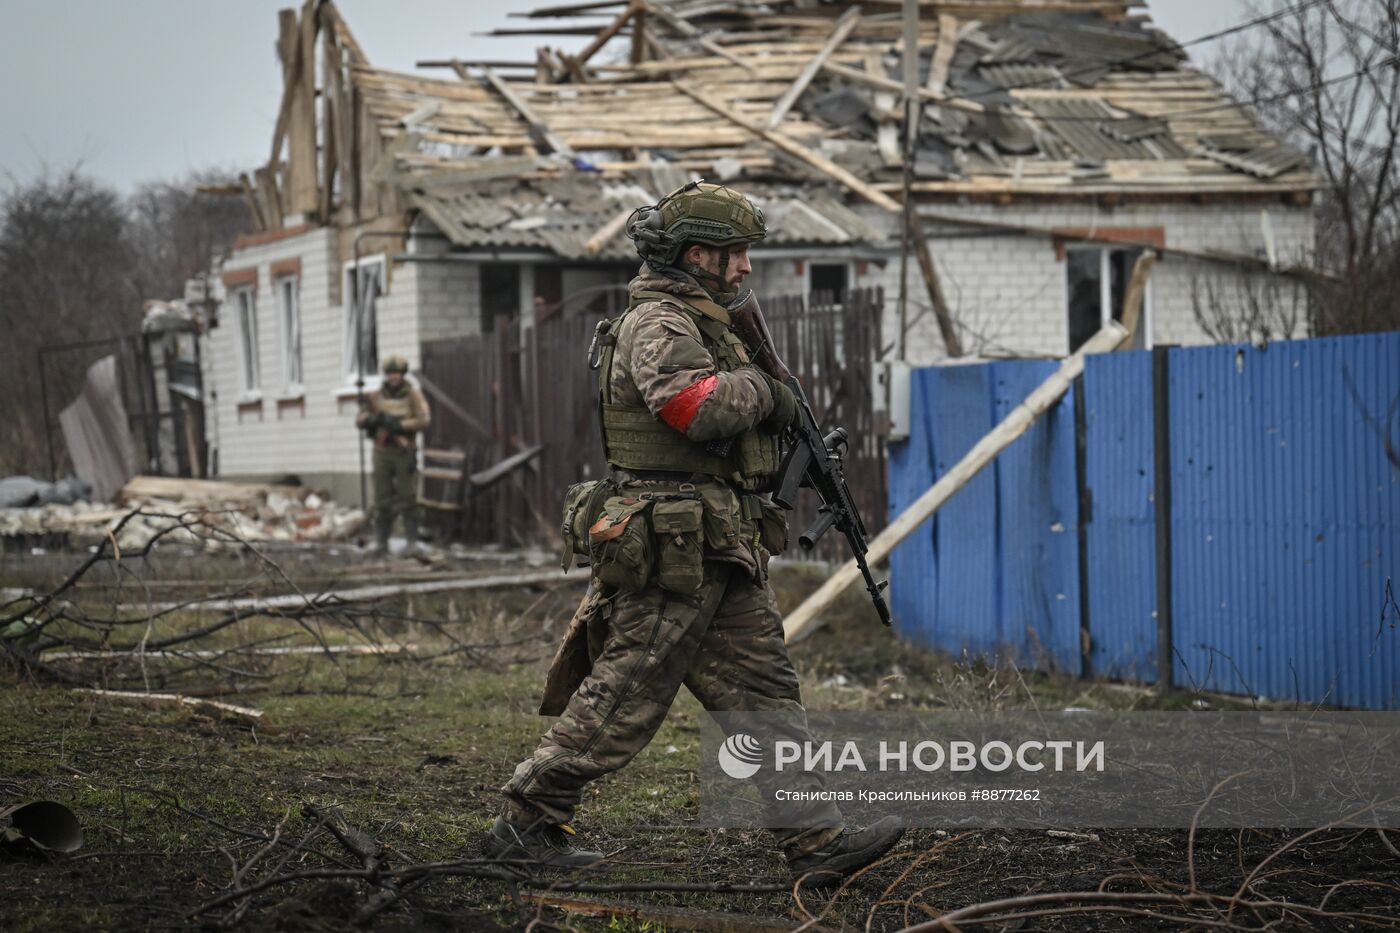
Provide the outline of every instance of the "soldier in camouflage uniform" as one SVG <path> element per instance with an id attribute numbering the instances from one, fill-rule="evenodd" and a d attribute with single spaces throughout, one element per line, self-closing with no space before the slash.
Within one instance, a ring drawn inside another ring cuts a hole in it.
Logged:
<path id="1" fill-rule="evenodd" d="M 722 186 L 694 182 L 634 214 L 628 229 L 645 263 L 630 285 L 629 309 L 619 320 L 601 325 L 598 336 L 602 430 L 611 477 L 570 489 L 565 523 L 567 567 L 574 550 L 591 560 L 593 581 L 555 661 L 541 712 L 560 717 L 503 789 L 508 804 L 486 839 L 487 855 L 559 867 L 587 866 L 601 857 L 572 845 L 570 823 L 586 783 L 625 765 L 650 742 L 683 683 L 709 711 L 787 711 L 807 738 L 798 680 L 787 654 L 781 620 L 767 576 L 768 559 L 786 545 L 786 519 L 765 496 L 779 465 L 779 437 L 795 421 L 797 406 L 791 391 L 751 364 L 725 310 L 750 268 L 747 249 L 766 235 L 762 214 L 746 197 Z M 817 873 L 830 882 L 873 861 L 895 844 L 902 830 L 888 820 L 861 831 L 847 830 L 834 803 L 814 804 L 802 828 L 773 831 L 795 874 Z"/>
<path id="2" fill-rule="evenodd" d="M 430 425 L 430 410 L 422 392 L 405 378 L 409 368 L 405 357 L 394 355 L 383 362 L 383 378 L 380 388 L 364 396 L 355 424 L 374 441 L 372 465 L 376 548 L 387 552 L 389 538 L 396 515 L 403 518 L 405 535 L 410 551 L 418 545 L 418 511 L 416 482 L 417 464 L 416 434 Z"/>

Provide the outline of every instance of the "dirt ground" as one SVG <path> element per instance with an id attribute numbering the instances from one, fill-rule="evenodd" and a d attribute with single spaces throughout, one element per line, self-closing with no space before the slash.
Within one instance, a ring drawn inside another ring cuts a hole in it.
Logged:
<path id="1" fill-rule="evenodd" d="M 535 714 L 543 673 L 582 583 L 401 597 L 319 616 L 250 614 L 143 666 L 97 658 L 54 662 L 68 677 L 98 686 L 175 691 L 262 710 L 265 721 L 83 693 L 43 672 L 0 668 L 5 714 L 0 720 L 0 806 L 46 798 L 74 808 L 85 826 L 85 846 L 70 856 L 0 855 L 0 930 L 218 928 L 339 931 L 359 922 L 376 929 L 777 930 L 794 928 L 896 930 L 999 898 L 1032 898 L 1019 906 L 961 920 L 947 930 L 1400 929 L 1400 839 L 1375 831 L 1200 831 L 1103 831 L 1064 838 L 1043 832 L 911 830 L 887 860 L 840 891 L 796 891 L 763 833 L 696 829 L 696 766 L 701 708 L 684 694 L 654 742 L 631 766 L 591 787 L 576 825 L 589 844 L 610 853 L 609 870 L 584 876 L 507 882 L 477 860 L 479 839 L 498 811 L 498 788 L 548 725 Z M 792 650 L 812 708 L 999 707 L 1180 708 L 1203 698 L 959 663 L 900 643 L 879 626 L 857 593 L 848 594 L 832 624 Z M 428 567 L 404 559 L 369 564 L 351 551 L 274 554 L 277 568 L 245 553 L 178 552 L 130 567 L 97 566 L 66 595 L 70 609 L 55 631 L 119 646 L 206 626 L 216 613 L 172 609 L 148 625 L 93 626 L 93 618 L 117 618 L 123 606 L 340 581 L 427 580 L 463 572 L 490 574 L 515 565 L 502 556 Z M 80 555 L 6 559 L 0 585 L 46 591 L 70 572 Z M 372 875 L 320 819 L 325 813 L 383 847 Z M 821 581 L 819 571 L 785 566 L 774 577 L 787 609 Z M 387 645 L 384 654 L 257 653 L 248 646 L 294 646 Z M 1244 905 L 1229 903 L 1249 878 Z"/>

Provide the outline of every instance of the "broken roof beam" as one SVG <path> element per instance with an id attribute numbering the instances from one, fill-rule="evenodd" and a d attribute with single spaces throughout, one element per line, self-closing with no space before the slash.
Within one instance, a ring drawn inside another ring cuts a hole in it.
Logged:
<path id="1" fill-rule="evenodd" d="M 626 4 L 630 0 L 605 0 L 605 2 L 588 2 L 541 7 L 527 12 L 513 12 L 507 15 L 511 17 L 528 18 L 560 18 L 618 6 Z"/>
<path id="2" fill-rule="evenodd" d="M 574 157 L 574 152 L 568 144 L 554 134 L 548 127 L 519 95 L 489 67 L 483 67 L 480 72 L 486 83 L 505 100 L 529 126 L 531 135 L 543 142 L 550 150 L 564 157 Z M 453 66 L 459 76 L 466 80 L 470 79 L 470 74 L 459 60 L 453 59 Z"/>
<path id="3" fill-rule="evenodd" d="M 596 37 L 583 49 L 576 55 L 571 57 L 580 67 L 587 63 L 589 59 L 621 31 L 641 8 L 640 0 L 633 0 L 614 20 L 597 33 Z"/>
<path id="4" fill-rule="evenodd" d="M 958 40 L 958 22 L 957 17 L 941 12 L 938 16 L 938 37 L 931 61 L 926 87 L 930 93 L 940 96 L 946 96 L 946 84 L 951 64 L 956 51 Z"/>
<path id="5" fill-rule="evenodd" d="M 863 181 L 849 171 L 780 132 L 749 123 L 733 113 L 733 108 L 689 88 L 677 81 L 672 81 L 673 86 L 679 91 L 713 112 L 740 127 L 762 138 L 783 151 L 805 162 L 843 185 L 856 194 L 884 209 L 893 212 L 902 211 L 901 205 L 892 198 Z"/>
<path id="6" fill-rule="evenodd" d="M 660 5 L 642 0 L 642 4 L 646 12 L 657 18 L 679 34 L 695 41 L 703 48 L 711 53 L 743 68 L 753 74 L 755 70 L 753 65 L 730 52 L 708 37 L 697 27 Z"/>
<path id="7" fill-rule="evenodd" d="M 889 91 L 903 95 L 904 87 L 900 82 L 832 61 L 827 61 L 822 65 L 822 69 L 834 75 L 878 89 Z M 925 88 L 918 88 L 918 95 L 920 99 L 952 108 L 981 113 L 985 111 L 985 107 L 981 104 L 971 100 L 949 97 L 944 94 L 936 94 Z"/>
<path id="8" fill-rule="evenodd" d="M 536 62 L 504 60 L 484 60 L 458 59 L 462 65 L 469 67 L 489 67 L 495 69 L 527 69 L 532 70 L 537 67 Z M 454 68 L 453 60 L 419 60 L 414 63 L 416 68 Z"/>
<path id="9" fill-rule="evenodd" d="M 775 129 L 808 86 L 830 56 L 846 39 L 860 22 L 860 6 L 852 6 L 837 20 L 831 34 L 821 48 L 802 70 L 789 88 L 775 103 L 764 125 L 769 130 Z"/>

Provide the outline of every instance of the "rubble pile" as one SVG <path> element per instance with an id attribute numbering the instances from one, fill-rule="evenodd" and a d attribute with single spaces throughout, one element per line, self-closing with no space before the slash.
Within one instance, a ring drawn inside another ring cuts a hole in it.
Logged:
<path id="1" fill-rule="evenodd" d="M 172 517 L 196 518 L 206 530 L 177 529 L 164 535 L 166 540 L 187 542 L 209 541 L 208 527 L 222 529 L 249 541 L 328 541 L 349 539 L 363 526 L 365 514 L 359 509 L 338 504 L 326 496 L 304 487 L 233 483 L 161 477 L 137 476 L 122 489 L 116 504 L 88 502 L 51 502 L 29 507 L 0 509 L 0 538 L 79 546 L 105 539 L 119 526 L 116 543 L 123 548 L 140 548 L 172 525 Z M 121 524 L 124 517 L 137 510 L 143 513 Z"/>

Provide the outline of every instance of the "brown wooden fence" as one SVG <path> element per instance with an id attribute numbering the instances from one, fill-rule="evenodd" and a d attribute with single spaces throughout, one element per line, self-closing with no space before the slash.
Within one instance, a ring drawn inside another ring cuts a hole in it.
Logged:
<path id="1" fill-rule="evenodd" d="M 426 446 L 464 451 L 469 472 L 480 471 L 517 452 L 541 445 L 541 454 L 486 491 L 469 498 L 460 527 L 442 526 L 467 542 L 512 547 L 533 544 L 554 547 L 559 544 L 559 514 L 568 484 L 604 475 L 596 405 L 597 373 L 585 361 L 596 324 L 605 314 L 594 311 L 560 314 L 522 332 L 505 326 L 483 335 L 427 342 L 422 345 L 422 375 L 435 411 Z M 876 436 L 872 405 L 873 366 L 880 349 L 881 290 L 862 288 L 835 299 L 828 295 L 784 296 L 765 300 L 765 313 L 779 350 L 805 386 L 818 421 L 825 428 L 845 426 L 853 438 L 846 475 L 871 533 L 884 525 L 886 479 L 883 440 Z M 815 516 L 815 501 L 804 501 L 793 521 L 794 537 Z M 845 544 L 832 539 L 817 552 L 821 558 L 842 559 Z"/>

